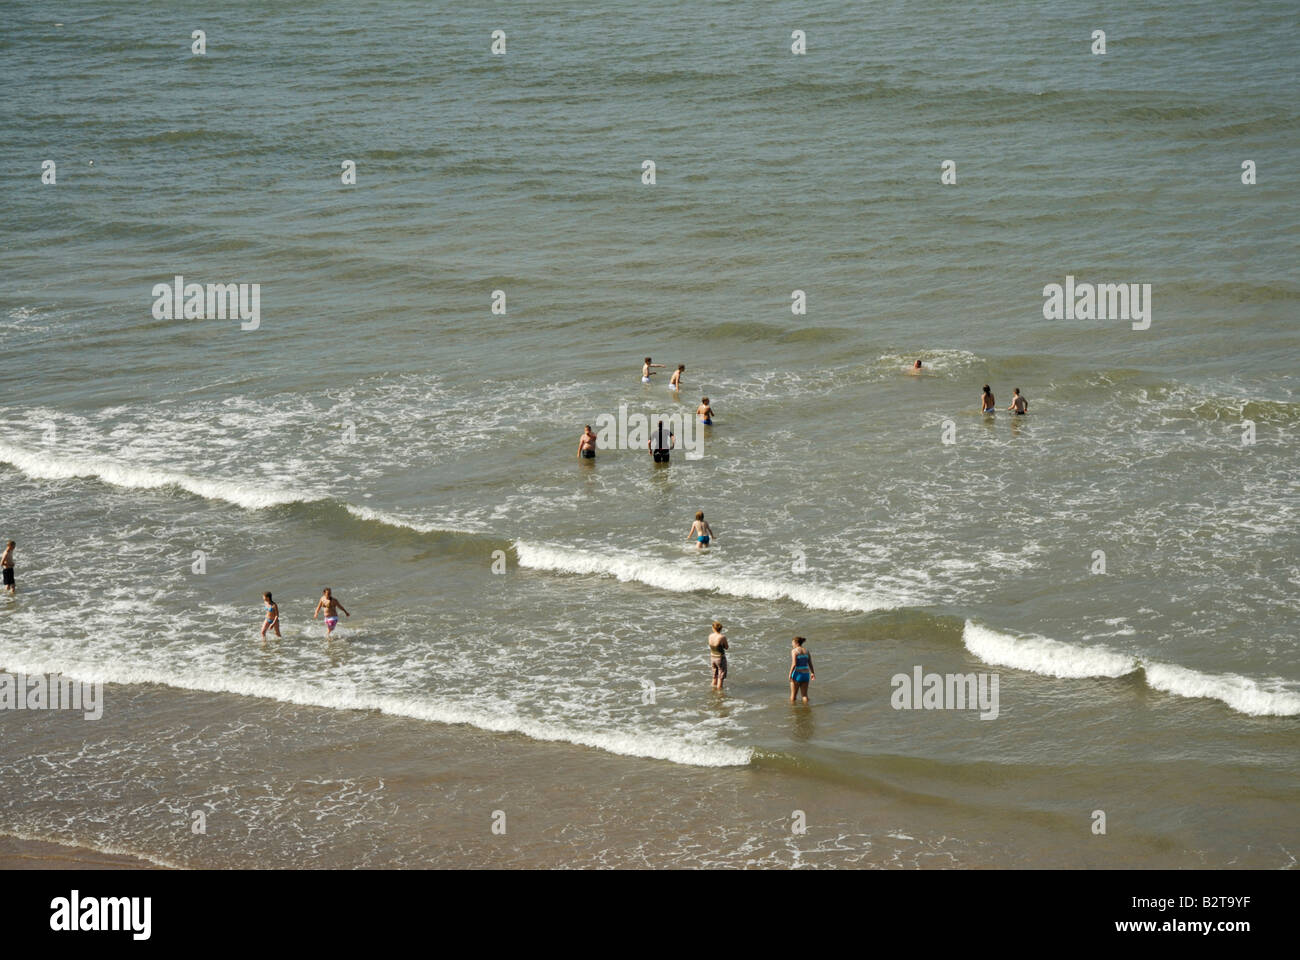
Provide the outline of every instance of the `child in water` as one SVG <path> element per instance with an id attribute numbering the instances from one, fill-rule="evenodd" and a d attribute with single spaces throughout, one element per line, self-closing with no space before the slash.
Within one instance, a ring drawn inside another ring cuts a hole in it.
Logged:
<path id="1" fill-rule="evenodd" d="M 277 638 L 282 637 L 279 625 L 279 616 L 278 605 L 273 601 L 271 592 L 267 591 L 262 595 L 265 605 L 265 615 L 263 624 L 261 628 L 261 638 L 264 645 L 268 630 L 273 628 Z"/>
<path id="2" fill-rule="evenodd" d="M 688 539 L 694 539 L 697 543 L 697 549 L 707 548 L 714 535 L 708 523 L 704 519 L 703 511 L 697 511 L 694 521 L 688 534 Z"/>
<path id="3" fill-rule="evenodd" d="M 706 425 L 711 425 L 714 413 L 710 405 L 709 399 L 706 395 L 702 400 L 696 411 L 702 423 Z"/>

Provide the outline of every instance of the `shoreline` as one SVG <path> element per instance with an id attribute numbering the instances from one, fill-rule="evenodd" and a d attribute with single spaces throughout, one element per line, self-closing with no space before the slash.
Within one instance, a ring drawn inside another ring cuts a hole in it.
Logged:
<path id="1" fill-rule="evenodd" d="M 70 843 L 26 838 L 14 835 L 0 834 L 0 870 L 167 870 L 171 868 L 134 855 L 102 851 Z"/>

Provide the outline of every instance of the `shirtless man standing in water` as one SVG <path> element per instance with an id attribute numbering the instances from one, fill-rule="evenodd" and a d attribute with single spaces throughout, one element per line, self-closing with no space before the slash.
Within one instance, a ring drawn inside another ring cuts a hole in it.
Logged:
<path id="1" fill-rule="evenodd" d="M 981 397 L 981 413 L 986 414 L 991 414 L 995 412 L 995 400 L 989 385 L 984 385 Z"/>
<path id="2" fill-rule="evenodd" d="M 652 368 L 662 368 L 664 364 L 654 364 L 651 357 L 646 357 L 644 361 L 642 372 L 642 383 L 649 384 L 651 376 L 658 375 L 652 371 Z"/>
<path id="3" fill-rule="evenodd" d="M 9 540 L 0 559 L 0 566 L 3 572 L 3 583 L 5 591 L 12 595 L 16 595 L 13 557 L 16 545 L 14 540 Z"/>
<path id="4" fill-rule="evenodd" d="M 1027 402 L 1024 397 L 1020 394 L 1019 388 L 1015 388 L 1012 402 L 1007 409 L 1018 415 L 1024 415 L 1027 411 Z"/>
<path id="5" fill-rule="evenodd" d="M 596 455 L 596 442 L 597 438 L 590 425 L 586 425 L 583 433 L 580 438 L 580 442 L 578 450 L 578 456 L 587 459 L 593 459 Z"/>
<path id="6" fill-rule="evenodd" d="M 327 636 L 331 634 L 337 625 L 338 621 L 337 611 L 340 610 L 350 618 L 350 614 L 337 599 L 333 597 L 330 588 L 324 588 L 322 596 L 318 602 L 312 618 L 314 621 L 323 608 L 325 613 L 324 621 L 327 628 Z"/>

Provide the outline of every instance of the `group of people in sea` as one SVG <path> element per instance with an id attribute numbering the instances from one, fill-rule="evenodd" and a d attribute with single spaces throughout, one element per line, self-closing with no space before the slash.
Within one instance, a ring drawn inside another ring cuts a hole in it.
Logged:
<path id="1" fill-rule="evenodd" d="M 981 396 L 981 414 L 994 414 L 996 409 L 994 396 L 989 385 L 985 383 Z M 1023 415 L 1027 413 L 1027 401 L 1021 394 L 1019 388 L 1014 388 L 1012 403 L 1005 409 L 1016 415 Z"/>
<path id="2" fill-rule="evenodd" d="M 790 680 L 790 703 L 801 697 L 804 704 L 809 703 L 808 684 L 815 676 L 805 638 L 797 636 L 792 641 Z M 720 622 L 714 621 L 708 641 L 713 688 L 721 691 L 727 675 L 727 652 L 729 645 Z M 339 623 L 338 612 L 350 618 L 349 613 L 329 587 L 325 587 L 313 613 L 313 621 L 323 612 L 327 638 Z M 647 446 L 657 462 L 667 462 L 675 440 L 670 429 L 666 433 L 662 420 Z M 263 595 L 265 613 L 260 634 L 264 645 L 269 631 L 281 638 L 279 607 L 268 590 Z M 707 549 L 716 536 L 701 511 L 697 511 L 688 533 L 688 540 L 696 543 L 698 550 Z M 14 564 L 15 541 L 9 539 L 0 558 L 0 572 L 5 592 L 16 595 Z M 589 460 L 595 457 L 597 437 L 588 424 L 579 440 L 578 456 Z M 1027 402 L 1018 388 L 1014 388 L 1012 402 L 1006 409 L 1016 415 L 1027 413 Z M 996 409 L 994 395 L 987 383 L 981 393 L 981 413 L 992 414 Z M 706 395 L 695 411 L 705 425 L 712 425 L 714 413 Z M 656 364 L 647 355 L 642 366 L 642 383 L 649 384 L 662 364 Z M 679 390 L 686 366 L 680 363 L 672 374 L 670 389 Z M 916 359 L 910 372 L 917 372 L 925 369 L 922 360 Z"/>
<path id="3" fill-rule="evenodd" d="M 660 419 L 646 445 L 656 463 L 670 463 L 672 449 L 676 447 L 676 438 L 671 429 Z M 588 423 L 580 437 L 577 455 L 583 459 L 595 459 L 597 450 L 597 436 Z M 704 426 L 711 426 L 715 415 L 708 396 L 703 396 L 694 413 Z M 651 384 L 651 377 L 658 375 L 654 368 L 664 368 L 663 364 L 653 363 L 652 357 L 646 356 L 642 365 L 641 380 L 642 384 Z M 686 369 L 685 364 L 679 364 L 672 374 L 669 386 L 672 391 L 680 391 L 682 377 Z"/>
<path id="4" fill-rule="evenodd" d="M 808 687 L 811 680 L 816 679 L 811 654 L 807 651 L 807 639 L 796 635 L 792 640 L 790 678 L 790 703 L 794 704 L 797 698 L 801 698 L 804 704 L 809 704 Z M 720 621 L 713 621 L 708 641 L 713 689 L 721 691 L 728 673 L 727 651 L 731 648 Z"/>
<path id="5" fill-rule="evenodd" d="M 338 598 L 333 596 L 331 588 L 325 587 L 311 618 L 313 622 L 323 611 L 327 637 L 332 634 L 338 623 L 338 611 L 350 618 L 350 614 Z M 263 602 L 266 608 L 260 634 L 264 645 L 269 631 L 273 630 L 276 636 L 281 638 L 280 623 L 280 612 L 277 604 L 273 599 L 271 591 L 263 593 Z"/>
<path id="6" fill-rule="evenodd" d="M 1018 387 L 1013 389 L 1013 398 L 1011 404 L 1005 409 L 1015 415 L 1026 415 L 1028 403 Z M 985 384 L 982 389 L 980 400 L 982 414 L 994 414 L 997 410 L 994 396 L 989 385 Z M 924 365 L 921 359 L 916 359 L 909 371 L 915 375 L 925 370 Z"/>
<path id="7" fill-rule="evenodd" d="M 795 637 L 793 641 L 790 678 L 791 690 L 790 703 L 800 696 L 805 704 L 809 702 L 807 693 L 809 681 L 814 678 L 811 655 L 807 651 L 805 638 Z M 715 621 L 708 641 L 714 689 L 721 690 L 727 674 L 727 657 L 728 644 L 720 623 Z M 673 434 L 660 421 L 647 444 L 656 462 L 667 462 L 675 441 Z M 687 539 L 696 542 L 698 549 L 705 549 L 716 537 L 701 511 L 697 511 Z M 598 439 L 590 425 L 586 425 L 579 441 L 578 456 L 584 459 L 595 459 Z M 647 385 L 664 365 L 654 363 L 651 357 L 646 356 L 641 367 L 641 382 Z M 1014 388 L 1012 402 L 1006 409 L 1015 415 L 1026 415 L 1028 405 L 1019 388 Z M 990 386 L 985 384 L 981 396 L 981 413 L 992 414 L 996 411 L 995 399 Z M 703 398 L 695 413 L 705 425 L 712 424 L 713 412 L 708 396 Z M 675 391 L 681 389 L 681 382 L 686 366 L 680 363 L 673 372 L 669 387 Z M 919 373 L 925 370 L 924 362 L 917 358 L 908 372 Z"/>
<path id="8" fill-rule="evenodd" d="M 797 636 L 792 639 L 791 666 L 789 675 L 791 704 L 801 698 L 804 704 L 809 704 L 808 685 L 815 678 L 811 656 L 806 647 L 807 639 Z M 728 673 L 727 651 L 731 648 L 720 621 L 714 621 L 708 643 L 713 689 L 721 691 Z M 668 462 L 676 438 L 661 420 L 653 431 L 647 446 L 656 462 Z M 688 533 L 688 541 L 694 541 L 698 550 L 705 550 L 717 537 L 701 511 L 697 511 Z M 587 460 L 595 458 L 597 438 L 590 425 L 586 425 L 579 441 L 578 456 Z M 651 357 L 646 356 L 641 369 L 641 382 L 647 385 L 664 365 L 654 363 Z M 714 414 L 709 398 L 704 396 L 695 412 L 704 425 L 712 425 Z M 679 364 L 673 372 L 669 386 L 674 391 L 680 390 L 685 364 Z M 917 360 L 917 370 L 922 364 Z"/>

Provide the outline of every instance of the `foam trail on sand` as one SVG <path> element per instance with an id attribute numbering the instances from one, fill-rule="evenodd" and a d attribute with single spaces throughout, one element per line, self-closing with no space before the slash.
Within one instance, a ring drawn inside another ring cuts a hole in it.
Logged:
<path id="1" fill-rule="evenodd" d="M 18 840 L 51 844 L 71 848 L 80 848 L 92 850 L 98 853 L 117 856 L 127 856 L 168 869 L 180 870 L 188 868 L 153 855 L 115 845 L 86 841 L 72 841 L 56 837 L 28 833 L 21 831 L 7 831 L 0 833 L 0 836 L 7 836 Z"/>

